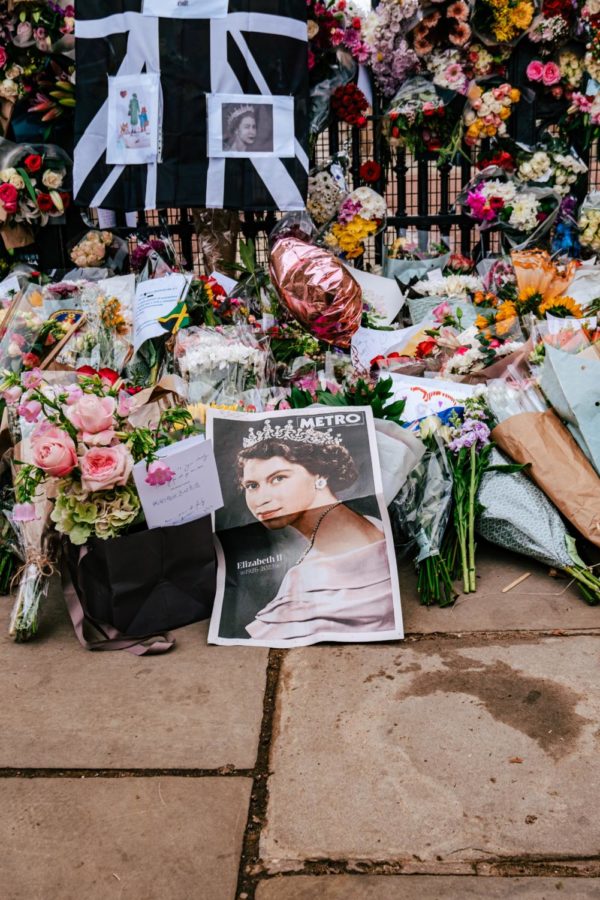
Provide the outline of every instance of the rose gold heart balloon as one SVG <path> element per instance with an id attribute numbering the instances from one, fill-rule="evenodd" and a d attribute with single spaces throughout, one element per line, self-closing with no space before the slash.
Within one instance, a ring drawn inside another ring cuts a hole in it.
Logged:
<path id="1" fill-rule="evenodd" d="M 319 339 L 342 348 L 349 348 L 352 336 L 360 325 L 362 313 L 362 292 L 360 287 L 339 259 L 323 248 L 312 245 L 296 237 L 284 236 L 277 240 L 271 249 L 270 264 L 271 278 L 282 303 L 299 322 L 304 327 Z"/>

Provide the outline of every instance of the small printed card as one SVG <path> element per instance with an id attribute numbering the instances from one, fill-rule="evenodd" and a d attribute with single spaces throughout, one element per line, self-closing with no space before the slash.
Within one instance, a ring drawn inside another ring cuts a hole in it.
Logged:
<path id="1" fill-rule="evenodd" d="M 156 73 L 109 77 L 108 110 L 107 163 L 119 165 L 156 163 L 158 159 L 159 129 L 159 120 L 161 112 L 160 76 Z"/>
<path id="2" fill-rule="evenodd" d="M 161 278 L 151 279 L 138 284 L 136 290 L 135 308 L 134 347 L 135 353 L 146 340 L 165 334 L 166 329 L 158 320 L 167 317 L 172 313 L 176 317 L 182 310 L 190 284 L 190 277 L 182 274 L 171 274 Z"/>
<path id="3" fill-rule="evenodd" d="M 227 16 L 229 0 L 144 0 L 143 7 L 143 15 L 155 17 L 187 19 L 221 18 Z"/>
<path id="4" fill-rule="evenodd" d="M 147 466 L 145 461 L 135 464 L 133 472 L 135 482 L 149 529 L 183 524 L 212 513 L 223 505 L 220 483 L 211 440 L 207 441 L 201 436 L 185 439 L 159 451 L 158 462 Z"/>
<path id="5" fill-rule="evenodd" d="M 208 133 L 208 158 L 295 157 L 294 97 L 284 95 L 207 94 Z"/>

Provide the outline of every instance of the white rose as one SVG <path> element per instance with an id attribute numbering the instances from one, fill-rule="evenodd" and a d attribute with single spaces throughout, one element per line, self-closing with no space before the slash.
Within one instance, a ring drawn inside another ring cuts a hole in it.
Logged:
<path id="1" fill-rule="evenodd" d="M 9 183 L 19 190 L 24 189 L 25 183 L 22 177 L 16 172 L 9 177 Z"/>
<path id="2" fill-rule="evenodd" d="M 62 186 L 64 175 L 61 173 L 50 170 L 46 170 L 43 175 L 42 182 L 45 186 L 51 190 L 56 190 Z"/>
<path id="3" fill-rule="evenodd" d="M 19 93 L 18 85 L 11 79 L 6 79 L 0 83 L 0 97 L 14 102 L 17 98 Z"/>
<path id="4" fill-rule="evenodd" d="M 308 20 L 307 24 L 308 32 L 308 39 L 311 40 L 316 36 L 319 31 L 319 25 L 313 20 Z"/>

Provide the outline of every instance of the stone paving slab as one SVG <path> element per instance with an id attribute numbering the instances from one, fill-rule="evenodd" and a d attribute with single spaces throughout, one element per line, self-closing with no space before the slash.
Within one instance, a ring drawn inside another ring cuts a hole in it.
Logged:
<path id="1" fill-rule="evenodd" d="M 483 544 L 478 555 L 478 591 L 474 594 L 460 596 L 452 608 L 424 607 L 419 603 L 413 565 L 409 562 L 402 562 L 400 576 L 405 633 L 417 634 L 523 630 L 577 630 L 600 629 L 600 608 L 587 605 L 575 587 L 570 585 L 567 577 L 549 578 L 547 567 L 525 557 Z M 527 572 L 531 573 L 530 577 L 507 593 L 502 593 L 502 589 Z"/>
<path id="2" fill-rule="evenodd" d="M 0 708 L 0 768 L 189 768 L 214 769 L 226 766 L 254 768 L 262 716 L 268 651 L 259 648 L 217 647 L 207 645 L 207 623 L 198 623 L 174 632 L 178 645 L 164 656 L 136 657 L 126 652 L 89 652 L 80 647 L 60 597 L 56 592 L 50 597 L 38 637 L 29 643 L 16 645 L 6 634 L 11 599 L 0 599 L 0 681 L 3 699 Z"/>
<path id="3" fill-rule="evenodd" d="M 420 874 L 462 874 L 469 861 L 527 856 L 583 858 L 600 855 L 600 821 L 596 812 L 600 798 L 600 682 L 598 678 L 599 636 L 505 638 L 500 641 L 475 636 L 458 639 L 426 639 L 401 645 L 311 648 L 289 652 L 284 659 L 274 729 L 267 823 L 262 835 L 261 854 L 268 872 L 301 870 L 306 859 L 422 863 Z"/>
<path id="4" fill-rule="evenodd" d="M 274 878 L 260 884 L 256 896 L 257 900 L 468 900 L 472 898 L 489 898 L 493 900 L 572 900 L 593 900 L 600 897 L 600 880 L 575 878 L 502 878 L 419 876 L 326 876 L 322 877 L 301 876 L 297 877 Z"/>
<path id="5" fill-rule="evenodd" d="M 234 900 L 240 856 L 252 781 L 244 778 L 89 778 L 81 779 L 5 779 L 2 784 L 2 816 L 0 820 L 0 896 L 5 900 L 138 900 L 193 900 Z"/>

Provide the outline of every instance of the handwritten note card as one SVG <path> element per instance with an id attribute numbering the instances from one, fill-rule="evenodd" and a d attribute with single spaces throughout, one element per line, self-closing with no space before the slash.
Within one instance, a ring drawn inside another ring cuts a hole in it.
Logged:
<path id="1" fill-rule="evenodd" d="M 165 331 L 157 320 L 171 312 L 179 302 L 185 300 L 189 289 L 190 277 L 180 274 L 173 274 L 161 278 L 153 279 L 139 283 L 136 290 L 134 339 L 134 348 L 136 352 L 145 341 L 153 337 L 164 335 Z"/>
<path id="2" fill-rule="evenodd" d="M 218 473 L 211 441 L 207 441 L 202 437 L 192 437 L 159 451 L 159 458 L 173 473 L 172 479 L 161 485 L 150 485 L 146 482 L 147 467 L 145 462 L 136 464 L 133 471 L 135 482 L 149 528 L 172 526 L 186 523 L 209 514 L 222 506 L 223 502 Z"/>

